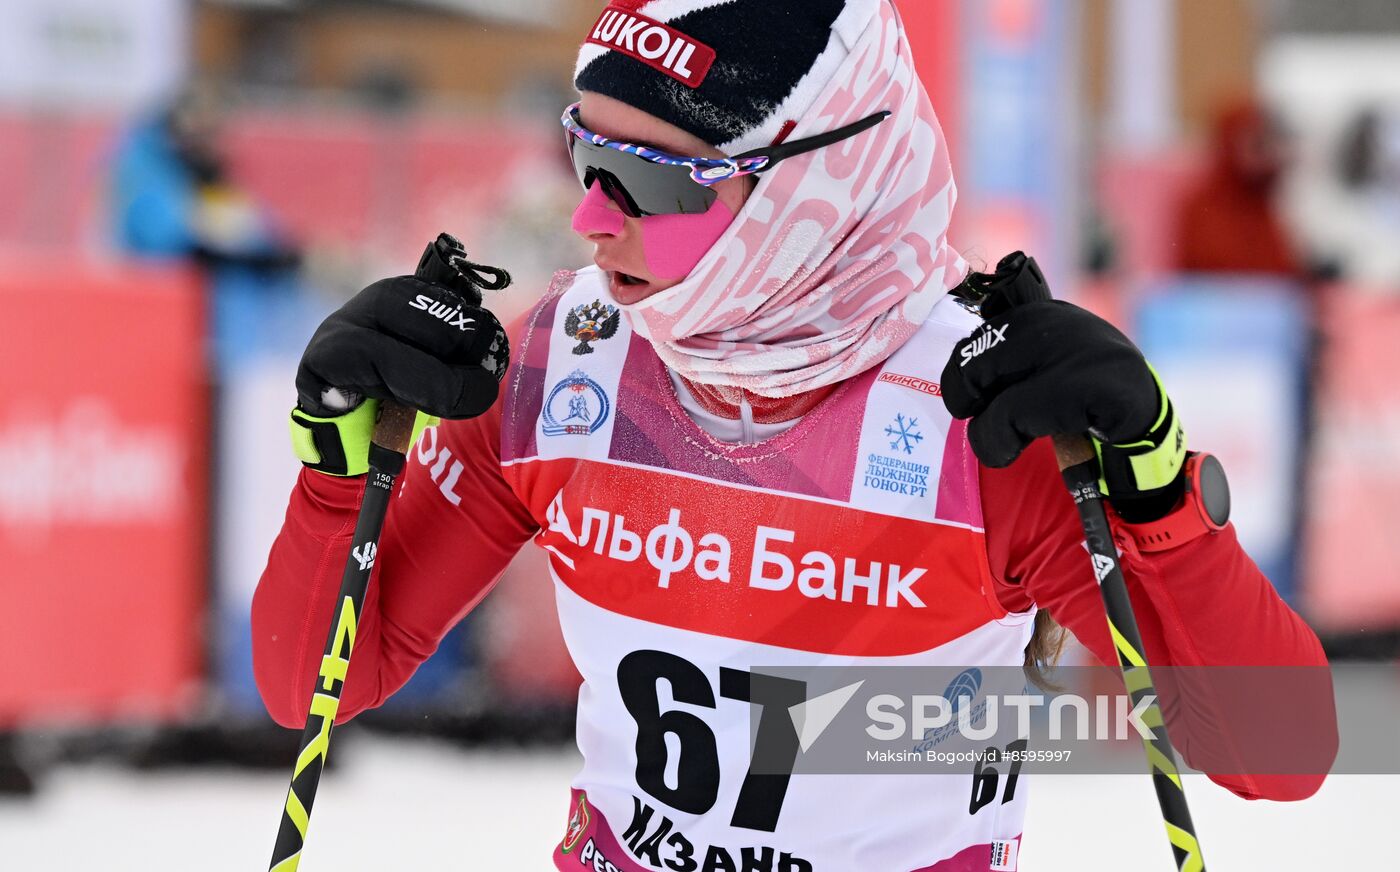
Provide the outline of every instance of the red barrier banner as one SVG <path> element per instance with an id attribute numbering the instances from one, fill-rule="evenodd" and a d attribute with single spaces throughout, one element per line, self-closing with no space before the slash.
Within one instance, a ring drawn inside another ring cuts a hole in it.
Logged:
<path id="1" fill-rule="evenodd" d="M 1400 535 L 1396 535 L 1400 511 L 1400 391 L 1397 387 L 1397 369 L 1400 364 L 1400 300 L 1389 294 L 1371 294 L 1339 288 L 1326 293 L 1322 315 L 1324 338 L 1316 397 L 1315 431 L 1308 483 L 1304 573 L 1306 614 L 1316 627 L 1329 631 L 1380 630 L 1400 626 Z"/>
<path id="2" fill-rule="evenodd" d="M 206 376 L 200 287 L 188 273 L 153 269 L 76 268 L 70 264 L 0 262 L 0 569 L 0 725 L 62 719 L 87 723 L 172 717 L 188 707 L 197 692 L 201 659 L 206 527 Z"/>

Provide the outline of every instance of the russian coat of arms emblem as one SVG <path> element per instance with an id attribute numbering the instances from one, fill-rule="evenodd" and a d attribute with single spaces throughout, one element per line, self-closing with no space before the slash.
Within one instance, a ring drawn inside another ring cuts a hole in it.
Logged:
<path id="1" fill-rule="evenodd" d="M 591 303 L 580 305 L 567 312 L 564 322 L 564 333 L 580 343 L 571 351 L 575 355 L 586 355 L 595 352 L 591 344 L 612 338 L 618 330 L 621 314 L 616 306 L 604 304 L 598 299 Z"/>

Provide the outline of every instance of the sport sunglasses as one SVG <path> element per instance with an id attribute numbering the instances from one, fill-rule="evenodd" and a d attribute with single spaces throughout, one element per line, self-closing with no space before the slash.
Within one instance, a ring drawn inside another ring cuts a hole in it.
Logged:
<path id="1" fill-rule="evenodd" d="M 884 110 L 847 126 L 812 137 L 758 149 L 727 158 L 680 157 L 650 147 L 613 140 L 585 129 L 580 120 L 580 104 L 576 103 L 567 108 L 561 120 L 575 171 L 585 191 L 596 181 L 627 216 L 638 217 L 653 215 L 696 214 L 707 212 L 718 196 L 712 186 L 727 179 L 763 173 L 790 157 L 810 152 L 852 137 L 884 121 L 891 113 Z"/>

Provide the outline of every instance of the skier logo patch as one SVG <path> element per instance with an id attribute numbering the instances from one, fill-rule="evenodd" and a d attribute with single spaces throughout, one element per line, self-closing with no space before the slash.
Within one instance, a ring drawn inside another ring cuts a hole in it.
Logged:
<path id="1" fill-rule="evenodd" d="M 991 856 L 990 871 L 995 872 L 1016 872 L 1019 843 L 1013 840 L 998 840 L 991 843 Z"/>
<path id="2" fill-rule="evenodd" d="M 544 403 L 541 415 L 544 435 L 552 437 L 561 436 L 587 436 L 600 430 L 611 415 L 611 401 L 606 391 L 596 382 L 580 370 L 575 370 L 553 388 Z"/>

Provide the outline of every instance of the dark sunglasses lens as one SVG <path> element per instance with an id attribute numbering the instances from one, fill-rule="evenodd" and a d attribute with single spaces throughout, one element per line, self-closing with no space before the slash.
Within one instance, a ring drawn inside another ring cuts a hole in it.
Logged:
<path id="1" fill-rule="evenodd" d="M 571 136 L 571 156 L 578 179 L 586 190 L 595 179 L 603 180 L 605 191 L 627 211 L 635 210 L 640 215 L 696 214 L 707 212 L 717 197 L 714 191 L 693 181 L 687 167 L 653 163 L 635 155 L 592 144 Z"/>
<path id="2" fill-rule="evenodd" d="M 625 215 L 632 217 L 642 217 L 647 214 L 635 201 L 627 190 L 611 173 L 604 171 L 598 171 L 595 176 L 596 180 L 602 187 L 604 194 L 616 203 Z"/>

